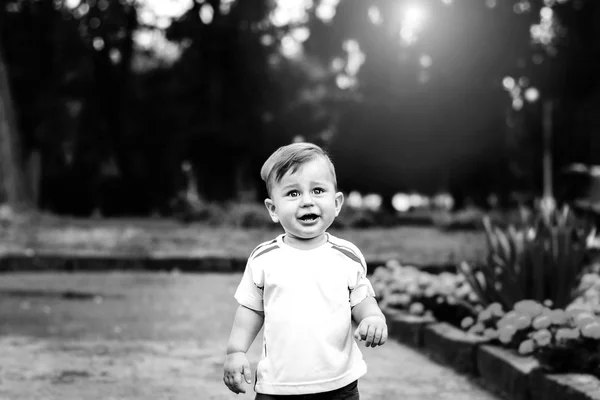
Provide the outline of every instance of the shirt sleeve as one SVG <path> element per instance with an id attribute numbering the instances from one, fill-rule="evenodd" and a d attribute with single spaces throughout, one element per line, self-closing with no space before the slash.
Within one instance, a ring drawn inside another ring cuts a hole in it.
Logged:
<path id="1" fill-rule="evenodd" d="M 351 278 L 349 287 L 350 291 L 350 304 L 352 308 L 368 297 L 375 297 L 375 293 L 371 283 L 370 282 L 367 277 L 367 269 L 366 262 L 363 255 L 358 249 L 354 249 L 361 261 L 360 265 L 357 263 L 353 263 L 357 266 Z"/>
<path id="2" fill-rule="evenodd" d="M 263 299 L 264 275 L 261 268 L 255 263 L 248 261 L 244 273 L 236 291 L 234 297 L 240 305 L 241 305 L 256 311 L 263 311 Z"/>

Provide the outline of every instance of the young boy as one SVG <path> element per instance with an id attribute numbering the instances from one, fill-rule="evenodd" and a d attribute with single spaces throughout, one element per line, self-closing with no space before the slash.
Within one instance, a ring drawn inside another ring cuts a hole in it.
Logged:
<path id="1" fill-rule="evenodd" d="M 233 393 L 246 393 L 241 379 L 251 384 L 251 373 L 246 353 L 264 323 L 262 357 L 257 366 L 255 386 L 257 400 L 288 398 L 292 395 L 306 399 L 359 400 L 357 380 L 366 373 L 367 368 L 359 349 L 353 338 L 352 319 L 358 324 L 353 337 L 365 341 L 366 347 L 383 345 L 387 339 L 386 321 L 374 298 L 374 291 L 366 276 L 366 263 L 360 251 L 352 243 L 335 237 L 326 232 L 340 211 L 343 203 L 343 194 L 338 192 L 334 167 L 328 155 L 317 145 L 306 143 L 296 143 L 280 148 L 271 155 L 261 169 L 261 177 L 266 183 L 269 198 L 265 199 L 265 205 L 273 221 L 282 225 L 285 233 L 256 247 L 249 257 L 244 274 L 235 294 L 238 306 L 229 340 L 224 368 L 224 382 Z"/>

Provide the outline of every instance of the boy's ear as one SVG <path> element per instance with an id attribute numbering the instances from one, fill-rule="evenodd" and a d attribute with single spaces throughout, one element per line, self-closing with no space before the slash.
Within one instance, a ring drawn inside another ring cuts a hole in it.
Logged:
<path id="1" fill-rule="evenodd" d="M 279 219 L 276 213 L 276 208 L 274 203 L 270 198 L 266 198 L 264 202 L 265 205 L 270 215 L 273 222 L 278 223 Z"/>
<path id="2" fill-rule="evenodd" d="M 337 217 L 339 214 L 341 210 L 344 200 L 344 196 L 342 192 L 337 192 L 335 195 L 335 216 Z"/>

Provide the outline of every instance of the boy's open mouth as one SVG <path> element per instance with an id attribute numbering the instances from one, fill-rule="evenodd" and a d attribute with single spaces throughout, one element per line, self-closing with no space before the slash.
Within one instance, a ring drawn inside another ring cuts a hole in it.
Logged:
<path id="1" fill-rule="evenodd" d="M 314 221 L 319 218 L 319 215 L 315 214 L 307 214 L 300 217 L 299 218 L 301 221 L 308 222 Z"/>

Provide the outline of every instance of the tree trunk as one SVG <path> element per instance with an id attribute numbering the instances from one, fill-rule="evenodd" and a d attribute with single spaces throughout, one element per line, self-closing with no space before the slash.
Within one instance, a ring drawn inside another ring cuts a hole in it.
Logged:
<path id="1" fill-rule="evenodd" d="M 14 108 L 8 78 L 8 70 L 4 60 L 1 37 L 0 38 L 0 203 L 6 203 L 13 209 L 23 209 L 31 206 L 27 193 L 26 187 L 25 176 L 22 166 L 19 141 Z"/>

